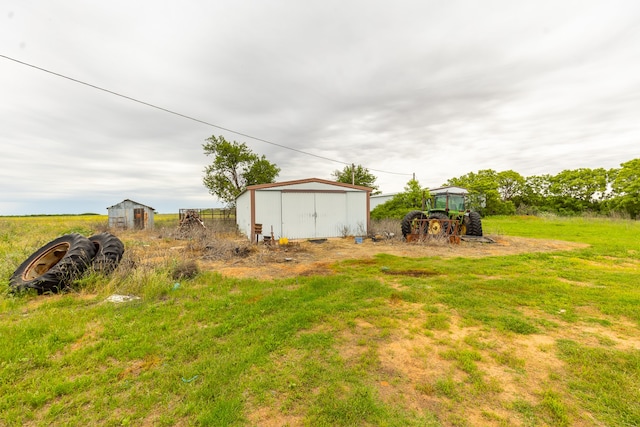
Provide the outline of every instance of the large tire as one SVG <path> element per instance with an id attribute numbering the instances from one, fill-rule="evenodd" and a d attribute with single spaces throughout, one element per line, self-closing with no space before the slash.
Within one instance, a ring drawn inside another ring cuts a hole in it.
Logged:
<path id="1" fill-rule="evenodd" d="M 461 219 L 460 224 L 459 234 L 462 235 L 468 235 L 468 231 L 470 223 L 470 218 L 468 214 L 464 214 Z"/>
<path id="2" fill-rule="evenodd" d="M 88 238 L 94 246 L 95 250 L 95 257 L 94 257 L 91 265 L 93 270 L 107 275 L 113 272 L 122 258 L 124 251 L 124 245 L 120 239 L 114 235 L 106 232 L 104 232 L 92 236 Z"/>
<path id="3" fill-rule="evenodd" d="M 466 234 L 473 236 L 483 236 L 482 224 L 480 214 L 477 212 L 469 212 L 469 222 L 467 226 Z"/>
<path id="4" fill-rule="evenodd" d="M 421 219 L 426 219 L 426 215 L 422 211 L 416 210 L 408 213 L 403 219 L 401 223 L 401 230 L 404 238 L 406 239 L 407 235 L 412 233 L 413 224 L 414 220 Z"/>
<path id="5" fill-rule="evenodd" d="M 40 294 L 47 292 L 57 292 L 67 287 L 83 273 L 91 263 L 95 253 L 95 247 L 88 238 L 76 233 L 62 236 L 48 243 L 36 251 L 19 266 L 10 278 L 10 287 L 15 291 L 34 289 Z"/>

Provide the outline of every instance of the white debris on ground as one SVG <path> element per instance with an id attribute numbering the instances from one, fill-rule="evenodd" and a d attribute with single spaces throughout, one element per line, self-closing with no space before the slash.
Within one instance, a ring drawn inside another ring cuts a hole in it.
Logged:
<path id="1" fill-rule="evenodd" d="M 140 299 L 140 297 L 129 295 L 123 295 L 116 294 L 109 296 L 106 300 L 106 301 L 116 303 L 122 303 Z"/>

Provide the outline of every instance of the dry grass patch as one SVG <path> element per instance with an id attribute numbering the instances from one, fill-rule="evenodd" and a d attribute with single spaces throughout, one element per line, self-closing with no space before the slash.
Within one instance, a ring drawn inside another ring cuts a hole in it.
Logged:
<path id="1" fill-rule="evenodd" d="M 304 421 L 304 417 L 297 415 L 289 414 L 285 414 L 273 407 L 262 407 L 255 410 L 248 415 L 248 419 L 252 425 L 264 427 L 274 427 L 301 426 L 305 425 Z"/>
<path id="2" fill-rule="evenodd" d="M 619 349 L 640 348 L 636 327 L 621 337 L 621 332 L 597 325 L 590 326 L 566 324 L 545 335 L 519 335 L 486 330 L 482 328 L 461 326 L 461 319 L 454 313 L 447 313 L 450 319 L 448 328 L 441 330 L 425 330 L 416 333 L 416 325 L 425 325 L 428 315 L 419 304 L 394 301 L 393 310 L 398 312 L 400 303 L 403 310 L 412 314 L 406 320 L 396 319 L 396 326 L 391 334 L 384 339 L 382 329 L 363 319 L 340 335 L 340 354 L 347 364 L 354 366 L 366 364 L 373 376 L 378 394 L 385 403 L 421 414 L 435 413 L 444 425 L 455 425 L 457 420 L 466 420 L 467 425 L 528 425 L 516 408 L 516 403 L 528 402 L 532 407 L 540 405 L 546 391 L 559 388 L 558 376 L 566 368 L 555 352 L 557 339 L 569 338 L 587 345 L 602 345 L 597 337 L 607 337 Z M 456 358 L 470 352 L 478 353 L 477 373 L 464 369 Z M 590 414 L 584 413 L 573 416 L 573 425 L 593 425 Z M 541 317 L 550 316 L 530 310 L 532 314 Z"/>
<path id="3" fill-rule="evenodd" d="M 121 380 L 139 376 L 142 372 L 150 370 L 161 365 L 162 359 L 156 355 L 150 355 L 141 360 L 136 360 L 129 362 L 128 366 L 117 376 Z"/>

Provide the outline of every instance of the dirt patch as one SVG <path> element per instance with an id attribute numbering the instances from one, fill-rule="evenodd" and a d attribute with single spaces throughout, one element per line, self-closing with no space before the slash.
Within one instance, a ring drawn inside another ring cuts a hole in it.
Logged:
<path id="1" fill-rule="evenodd" d="M 331 265 L 337 261 L 351 259 L 368 260 L 381 253 L 404 257 L 418 258 L 427 257 L 481 257 L 507 255 L 534 252 L 546 252 L 570 250 L 587 247 L 586 244 L 561 241 L 501 236 L 490 236 L 495 243 L 467 242 L 463 241 L 458 244 L 451 244 L 444 242 L 410 243 L 395 239 L 376 241 L 367 238 L 360 244 L 356 244 L 353 238 L 342 238 L 328 239 L 322 243 L 313 243 L 306 241 L 293 242 L 287 246 L 256 245 L 243 257 L 221 260 L 210 260 L 205 257 L 199 261 L 202 270 L 216 271 L 225 276 L 240 278 L 249 278 L 270 279 L 311 275 L 323 275 L 332 274 Z M 423 276 L 431 273 L 427 271 L 413 271 L 415 275 Z"/>
<path id="2" fill-rule="evenodd" d="M 150 370 L 160 365 L 162 361 L 158 356 L 154 355 L 150 355 L 141 360 L 135 360 L 129 363 L 127 367 L 118 374 L 118 378 L 122 380 L 127 378 L 136 377 L 142 373 L 142 372 Z"/>
<path id="3" fill-rule="evenodd" d="M 441 240 L 429 240 L 425 242 L 407 242 L 398 237 L 376 240 L 366 238 L 358 244 L 353 237 L 315 240 L 295 240 L 286 245 L 274 245 L 256 244 L 232 234 L 219 234 L 202 231 L 184 235 L 171 230 L 161 230 L 160 232 L 140 231 L 127 231 L 120 234 L 127 247 L 123 263 L 130 263 L 137 268 L 170 266 L 177 260 L 196 261 L 200 271 L 214 271 L 228 277 L 267 280 L 304 276 L 333 274 L 332 265 L 338 261 L 358 259 L 362 262 L 372 261 L 376 254 L 388 254 L 401 257 L 420 258 L 436 257 L 445 258 L 463 257 L 472 258 L 509 255 L 534 252 L 547 252 L 573 250 L 588 247 L 587 244 L 563 241 L 493 235 L 487 236 L 493 243 L 478 241 L 462 241 L 456 244 Z M 415 271 L 408 273 L 418 276 L 430 275 L 429 271 Z M 387 271 L 388 276 L 394 275 L 393 271 Z"/>
<path id="4" fill-rule="evenodd" d="M 282 413 L 275 408 L 270 408 L 262 407 L 248 415 L 252 425 L 266 427 L 298 426 L 305 425 L 303 417 L 297 415 L 285 414 Z"/>

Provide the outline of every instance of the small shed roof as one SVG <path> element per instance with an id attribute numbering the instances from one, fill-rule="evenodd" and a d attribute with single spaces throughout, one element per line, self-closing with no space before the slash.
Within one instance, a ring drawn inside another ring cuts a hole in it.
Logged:
<path id="1" fill-rule="evenodd" d="M 296 185 L 310 183 L 319 183 L 336 186 L 352 189 L 364 191 L 372 191 L 372 188 L 333 181 L 316 178 L 309 178 L 305 179 L 279 182 L 274 183 L 260 184 L 248 186 L 246 187 L 245 191 L 250 190 L 274 188 L 285 186 Z"/>
<path id="2" fill-rule="evenodd" d="M 138 205 L 148 208 L 155 211 L 155 209 L 151 207 L 138 202 L 136 202 L 130 199 L 126 199 L 121 202 L 109 207 L 106 208 L 109 209 L 110 209 L 118 206 L 127 201 L 132 203 Z"/>

